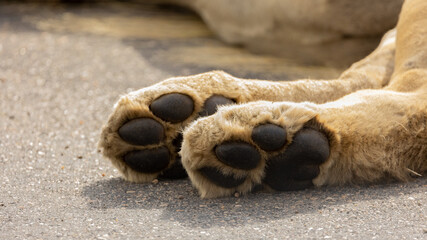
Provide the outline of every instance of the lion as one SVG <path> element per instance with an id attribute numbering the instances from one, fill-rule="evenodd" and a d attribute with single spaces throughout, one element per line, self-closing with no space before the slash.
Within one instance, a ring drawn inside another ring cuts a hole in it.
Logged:
<path id="1" fill-rule="evenodd" d="M 166 3 L 177 4 L 193 10 L 199 15 L 206 24 L 220 39 L 229 44 L 243 46 L 255 53 L 267 53 L 291 59 L 295 62 L 325 65 L 343 68 L 366 56 L 378 45 L 379 37 L 396 25 L 397 19 L 404 0 L 328 0 L 324 1 L 316 0 L 247 0 L 243 1 L 227 0 L 151 0 L 157 3 Z"/>
<path id="2" fill-rule="evenodd" d="M 407 181 L 427 171 L 427 0 L 406 0 L 403 5 L 396 28 L 387 32 L 376 49 L 365 58 L 353 64 L 335 80 L 300 80 L 280 82 L 236 78 L 222 71 L 214 71 L 187 77 L 175 77 L 122 96 L 114 106 L 113 111 L 102 131 L 99 145 L 104 156 L 109 159 L 129 182 L 149 182 L 156 178 L 180 178 L 188 176 L 202 198 L 229 196 L 235 193 L 246 194 L 259 187 L 273 191 L 286 191 L 333 185 L 371 183 L 381 182 L 391 179 Z"/>

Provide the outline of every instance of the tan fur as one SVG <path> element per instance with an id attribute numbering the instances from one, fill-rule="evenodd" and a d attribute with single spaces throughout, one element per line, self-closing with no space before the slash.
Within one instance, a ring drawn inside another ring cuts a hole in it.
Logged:
<path id="1" fill-rule="evenodd" d="M 121 97 L 115 105 L 114 110 L 102 132 L 99 145 L 104 155 L 117 167 L 127 180 L 135 182 L 149 182 L 161 173 L 153 174 L 144 174 L 136 172 L 129 168 L 122 160 L 123 155 L 130 151 L 162 146 L 166 146 L 175 154 L 172 141 L 182 129 L 195 119 L 202 108 L 204 101 L 212 95 L 217 94 L 233 99 L 238 103 L 245 103 L 258 100 L 279 101 L 286 99 L 295 102 L 309 101 L 317 103 L 322 103 L 337 99 L 345 95 L 360 89 L 375 88 L 380 88 L 388 83 L 393 69 L 394 45 L 394 30 L 391 30 L 384 38 L 378 49 L 362 61 L 355 64 L 341 75 L 340 79 L 333 80 L 302 80 L 291 82 L 276 82 L 256 80 L 239 79 L 220 71 L 214 71 L 193 76 L 172 78 L 146 88 L 133 92 Z M 149 146 L 134 146 L 122 141 L 117 132 L 120 127 L 129 120 L 141 117 L 149 117 L 158 121 L 164 126 L 166 133 L 166 140 L 160 144 Z M 152 114 L 148 107 L 153 100 L 165 94 L 175 92 L 187 94 L 195 101 L 195 110 L 191 117 L 182 123 L 174 124 L 163 121 Z M 174 162 L 175 155 L 173 154 L 170 165 Z"/>
<path id="2" fill-rule="evenodd" d="M 331 154 L 327 162 L 322 165 L 320 175 L 312 182 L 318 186 L 351 183 L 374 182 L 390 178 L 401 180 L 409 180 L 412 173 L 424 173 L 427 169 L 427 24 L 427 1 L 413 0 L 405 4 L 397 29 L 396 69 L 389 85 L 380 90 L 363 90 L 355 92 L 335 101 L 318 105 L 314 104 L 285 102 L 281 103 L 260 102 L 222 108 L 213 116 L 198 120 L 185 130 L 182 151 L 183 163 L 189 175 L 202 197 L 215 197 L 229 195 L 235 191 L 246 193 L 260 181 L 268 154 L 259 149 L 262 154 L 263 160 L 261 167 L 248 172 L 226 169 L 226 166 L 215 166 L 225 174 L 239 176 L 248 175 L 246 182 L 237 188 L 220 188 L 205 180 L 196 170 L 204 166 L 223 165 L 212 154 L 212 145 L 236 138 L 251 143 L 250 134 L 254 126 L 266 122 L 275 123 L 284 127 L 291 136 L 314 118 L 329 135 Z M 279 122 L 278 119 L 287 119 Z"/>
<path id="3" fill-rule="evenodd" d="M 240 105 L 230 106 L 220 108 L 217 113 L 212 116 L 200 119 L 192 124 L 185 130 L 183 143 L 181 152 L 183 163 L 192 182 L 200 190 L 201 197 L 205 198 L 230 195 L 236 191 L 243 193 L 250 191 L 253 186 L 260 183 L 264 174 L 265 159 L 272 154 L 258 148 L 263 160 L 255 169 L 249 171 L 234 169 L 218 161 L 213 150 L 215 146 L 225 141 L 234 140 L 239 140 L 254 144 L 251 138 L 252 129 L 259 124 L 268 122 L 284 127 L 287 131 L 288 142 L 291 142 L 294 134 L 306 123 L 316 116 L 315 105 L 311 103 L 301 103 L 297 105 L 293 103 L 267 102 L 259 101 Z M 239 177 L 247 176 L 246 181 L 237 188 L 227 189 L 219 187 L 206 180 L 197 170 L 205 166 L 217 168 L 226 175 L 233 175 Z"/>
<path id="4" fill-rule="evenodd" d="M 346 66 L 363 57 L 375 48 L 378 39 L 385 32 L 395 26 L 403 0 L 269 0 L 246 0 L 242 1 L 228 0 L 153 0 L 157 2 L 166 2 L 183 5 L 192 9 L 199 14 L 212 31 L 227 43 L 239 44 L 257 52 L 266 52 L 280 55 L 298 61 L 306 62 L 308 61 L 337 66 Z M 358 56 L 353 58 L 348 56 Z"/>
<path id="5" fill-rule="evenodd" d="M 163 145 L 168 147 L 175 157 L 172 139 L 185 128 L 181 154 L 183 164 L 195 186 L 203 197 L 215 197 L 229 195 L 235 191 L 246 193 L 262 180 L 267 157 L 281 152 L 269 153 L 259 149 L 263 162 L 255 169 L 248 171 L 234 169 L 219 162 L 214 155 L 213 150 L 216 145 L 229 140 L 240 140 L 253 143 L 250 137 L 253 127 L 261 123 L 270 122 L 284 127 L 288 134 L 288 142 L 292 141 L 293 135 L 304 126 L 310 125 L 327 133 L 330 143 L 331 153 L 329 159 L 321 167 L 320 175 L 312 181 L 316 186 L 368 182 L 375 182 L 390 178 L 401 180 L 409 180 L 413 172 L 424 173 L 427 169 L 427 2 L 422 0 L 408 0 L 404 5 L 397 28 L 387 33 L 377 49 L 364 59 L 356 63 L 335 80 L 301 80 L 290 82 L 275 82 L 239 79 L 223 72 L 215 71 L 188 77 L 172 78 L 147 88 L 136 91 L 122 97 L 115 106 L 108 122 L 102 131 L 100 145 L 104 153 L 123 174 L 127 180 L 138 182 L 148 182 L 159 174 L 144 174 L 133 171 L 121 160 L 122 155 L 131 150 L 156 147 Z M 166 130 L 166 140 L 158 145 L 141 147 L 129 145 L 121 140 L 117 133 L 118 128 L 128 120 L 138 117 L 150 117 L 160 122 Z M 165 94 L 175 92 L 187 94 L 195 101 L 195 113 L 182 123 L 172 124 L 163 121 L 152 114 L 148 107 L 153 100 Z M 199 174 L 197 170 L 206 166 L 215 167 L 226 175 L 247 176 L 246 182 L 236 188 L 227 189 L 216 186 Z M 216 114 L 196 120 L 197 114 L 201 109 L 205 100 L 214 94 L 219 94 L 236 100 L 238 105 L 221 107 Z M 286 146 L 280 151 L 286 151 Z"/>
<path id="6" fill-rule="evenodd" d="M 309 45 L 316 44 L 322 44 L 347 37 L 355 37 L 381 35 L 395 25 L 403 0 L 361 0 L 357 1 L 351 0 L 325 0 L 321 1 L 305 0 L 247 0 L 243 1 L 221 0 L 212 1 L 208 0 L 155 0 L 161 2 L 166 2 L 183 5 L 191 8 L 199 14 L 209 27 L 223 39 L 230 43 L 246 43 L 255 39 L 261 39 L 274 38 L 286 43 L 293 42 Z"/>

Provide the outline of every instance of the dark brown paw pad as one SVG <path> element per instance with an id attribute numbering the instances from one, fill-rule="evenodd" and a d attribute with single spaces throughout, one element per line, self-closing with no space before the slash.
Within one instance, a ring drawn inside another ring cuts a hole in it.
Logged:
<path id="1" fill-rule="evenodd" d="M 128 153 L 123 157 L 123 161 L 132 169 L 138 172 L 145 173 L 156 173 L 161 171 L 168 167 L 170 159 L 170 155 L 169 150 L 165 147 L 161 147 L 157 148 L 133 151 Z"/>
<path id="2" fill-rule="evenodd" d="M 327 160 L 329 156 L 329 141 L 323 133 L 313 129 L 303 129 L 295 135 L 292 142 L 284 152 L 268 160 L 267 161 L 266 173 L 264 182 L 275 190 L 284 191 L 304 189 L 312 186 L 312 180 L 319 175 L 319 166 Z"/>
<path id="3" fill-rule="evenodd" d="M 182 165 L 181 158 L 180 157 L 176 157 L 175 161 L 169 168 L 162 172 L 163 173 L 159 175 L 159 178 L 164 179 L 180 179 L 185 178 L 188 176 L 186 171 L 183 167 Z"/>
<path id="4" fill-rule="evenodd" d="M 263 124 L 254 128 L 251 136 L 253 141 L 262 149 L 266 151 L 274 151 L 278 150 L 283 147 L 286 143 L 287 139 L 287 134 L 285 129 L 277 125 L 273 124 Z"/>
<path id="5" fill-rule="evenodd" d="M 175 147 L 175 151 L 178 152 L 181 150 L 182 143 L 183 139 L 183 137 L 182 133 L 179 133 L 177 137 L 175 137 L 175 138 L 172 142 L 173 146 Z"/>
<path id="6" fill-rule="evenodd" d="M 187 119 L 193 113 L 194 109 L 194 103 L 192 99 L 188 96 L 183 94 L 177 93 L 172 93 L 161 96 L 155 100 L 151 103 L 150 108 L 154 115 L 167 122 L 176 123 L 181 122 Z"/>
<path id="7" fill-rule="evenodd" d="M 136 145 L 143 145 L 158 144 L 164 139 L 165 135 L 163 126 L 158 122 L 150 118 L 140 118 L 134 119 L 129 121 L 119 128 L 118 133 L 121 138 L 125 141 L 131 144 Z"/>
<path id="8" fill-rule="evenodd" d="M 215 153 L 219 161 L 227 165 L 237 169 L 250 170 L 256 168 L 261 160 L 261 156 L 257 149 L 253 146 L 247 143 L 243 142 L 232 141 L 230 142 L 226 142 L 219 145 L 215 148 Z"/>
<path id="9" fill-rule="evenodd" d="M 208 116 L 214 114 L 217 110 L 218 106 L 232 104 L 233 104 L 236 102 L 233 100 L 220 95 L 213 95 L 206 100 L 204 104 L 203 109 L 199 114 L 201 117 Z"/>
<path id="10" fill-rule="evenodd" d="M 238 186 L 242 184 L 246 179 L 246 177 L 240 178 L 235 178 L 234 176 L 230 175 L 225 175 L 217 170 L 216 168 L 209 167 L 205 167 L 200 169 L 199 168 L 199 172 L 213 183 L 218 186 L 225 188 L 233 188 Z"/>

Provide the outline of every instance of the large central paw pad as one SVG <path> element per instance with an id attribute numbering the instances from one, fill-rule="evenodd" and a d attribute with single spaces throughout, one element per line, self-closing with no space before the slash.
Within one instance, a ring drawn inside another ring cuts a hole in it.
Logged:
<path id="1" fill-rule="evenodd" d="M 284 191 L 287 190 L 296 190 L 306 188 L 312 186 L 312 180 L 318 176 L 319 172 L 319 165 L 325 162 L 329 156 L 329 142 L 323 133 L 313 129 L 301 129 L 294 137 L 292 142 L 284 152 L 267 160 L 266 174 L 265 177 L 264 182 L 272 188 L 276 190 Z"/>

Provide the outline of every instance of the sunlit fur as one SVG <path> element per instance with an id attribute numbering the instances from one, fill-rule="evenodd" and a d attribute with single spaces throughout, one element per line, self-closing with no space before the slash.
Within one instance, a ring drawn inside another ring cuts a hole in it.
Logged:
<path id="1" fill-rule="evenodd" d="M 336 80 L 301 80 L 289 82 L 275 82 L 239 79 L 220 71 L 216 71 L 187 77 L 172 78 L 121 97 L 102 132 L 100 146 L 103 152 L 123 174 L 126 179 L 135 182 L 149 182 L 160 174 L 144 174 L 133 171 L 121 160 L 121 156 L 130 150 L 149 148 L 165 145 L 175 154 L 171 140 L 184 129 L 184 139 L 181 153 L 183 164 L 188 173 L 193 184 L 199 191 L 202 197 L 215 197 L 229 195 L 236 191 L 243 193 L 249 192 L 254 185 L 261 183 L 267 158 L 271 153 L 261 152 L 262 162 L 257 168 L 249 171 L 233 169 L 219 162 L 215 157 L 212 149 L 221 142 L 232 139 L 242 140 L 251 143 L 250 134 L 255 125 L 265 122 L 277 123 L 287 129 L 289 143 L 297 131 L 307 124 L 313 124 L 327 133 L 330 142 L 331 152 L 329 159 L 321 166 L 320 175 L 312 181 L 316 186 L 352 183 L 379 182 L 387 179 L 408 180 L 413 176 L 427 171 L 427 2 L 423 0 L 410 0 L 405 3 L 396 29 L 388 32 L 376 50 L 364 59 L 354 64 Z M 161 144 L 141 147 L 132 146 L 122 141 L 116 131 L 126 120 L 144 116 L 153 118 L 162 123 L 166 131 L 167 140 Z M 195 101 L 195 111 L 188 119 L 181 123 L 173 124 L 161 121 L 149 111 L 149 104 L 159 96 L 173 92 L 185 93 Z M 199 174 L 197 170 L 205 166 L 215 167 L 226 175 L 249 176 L 243 184 L 235 188 L 227 189 L 216 186 Z M 201 109 L 205 100 L 213 94 L 219 94 L 235 100 L 239 104 L 221 107 L 216 114 L 204 118 L 196 119 L 198 113 Z"/>

